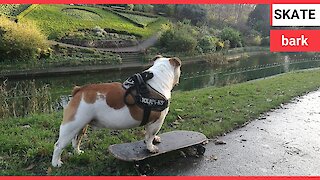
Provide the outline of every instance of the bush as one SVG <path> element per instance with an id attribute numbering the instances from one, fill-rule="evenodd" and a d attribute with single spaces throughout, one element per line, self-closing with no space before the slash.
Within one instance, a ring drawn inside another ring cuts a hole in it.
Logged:
<path id="1" fill-rule="evenodd" d="M 246 45 L 251 46 L 257 46 L 261 45 L 261 43 L 262 39 L 260 35 L 250 35 L 244 38 L 246 39 L 244 41 Z"/>
<path id="2" fill-rule="evenodd" d="M 228 50 L 230 47 L 230 41 L 229 40 L 225 40 L 223 43 L 224 45 L 224 49 Z"/>
<path id="3" fill-rule="evenodd" d="M 208 36 L 204 36 L 199 40 L 198 45 L 203 51 L 204 52 L 215 52 L 217 49 L 218 38 L 214 37 L 216 36 L 212 36 L 206 35 Z"/>
<path id="4" fill-rule="evenodd" d="M 164 47 L 170 51 L 183 52 L 190 52 L 194 51 L 197 44 L 197 40 L 187 32 L 183 30 L 177 30 L 169 29 L 162 34 L 160 38 L 160 44 L 163 48 Z"/>
<path id="5" fill-rule="evenodd" d="M 185 5 L 183 4 L 179 4 L 181 5 L 176 5 L 175 13 L 174 16 L 178 19 L 180 20 L 187 19 L 191 20 L 192 24 L 196 25 L 196 24 L 204 22 L 207 16 L 207 12 L 204 8 L 203 6 L 195 4 L 190 5 L 190 4 Z"/>
<path id="6" fill-rule="evenodd" d="M 47 39 L 37 28 L 37 27 L 30 22 L 20 23 L 15 23 L 4 17 L 0 17 L 0 54 L 2 62 L 6 59 L 12 60 L 25 59 L 29 60 L 39 57 L 41 50 L 45 50 L 48 49 Z"/>
<path id="7" fill-rule="evenodd" d="M 270 44 L 270 37 L 265 37 L 263 38 L 262 38 L 261 42 L 261 46 L 269 46 Z"/>
<path id="8" fill-rule="evenodd" d="M 230 47 L 233 48 L 238 47 L 242 47 L 242 39 L 239 31 L 236 30 L 232 28 L 228 27 L 226 28 L 225 28 L 221 31 L 220 38 L 225 41 L 225 40 L 229 40 L 230 42 Z"/>
<path id="9" fill-rule="evenodd" d="M 156 13 L 165 15 L 166 16 L 173 16 L 175 13 L 175 5 L 171 4 L 157 4 L 156 6 L 155 4 L 153 9 Z"/>
<path id="10" fill-rule="evenodd" d="M 136 4 L 135 6 L 134 4 L 134 9 L 132 10 L 137 11 L 149 13 L 152 13 L 153 11 L 153 5 L 147 4 Z"/>
<path id="11" fill-rule="evenodd" d="M 127 4 L 126 9 L 127 10 L 132 11 L 134 9 L 134 5 L 132 4 Z"/>

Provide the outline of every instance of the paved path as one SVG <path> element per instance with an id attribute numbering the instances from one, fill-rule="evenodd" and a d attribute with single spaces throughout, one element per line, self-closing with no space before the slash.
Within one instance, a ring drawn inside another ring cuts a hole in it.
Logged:
<path id="1" fill-rule="evenodd" d="M 70 44 L 63 43 L 55 41 L 49 41 L 49 43 L 53 45 L 58 44 L 62 46 L 74 48 L 87 49 L 91 49 L 103 51 L 114 52 L 118 53 L 125 52 L 140 52 L 144 51 L 148 48 L 154 45 L 157 41 L 159 37 L 159 34 L 156 34 L 145 40 L 139 44 L 135 46 L 118 48 L 97 48 L 78 46 Z"/>
<path id="2" fill-rule="evenodd" d="M 266 116 L 254 121 L 242 128 L 234 131 L 218 139 L 226 142 L 226 145 L 215 145 L 212 141 L 206 146 L 207 150 L 203 158 L 180 158 L 168 166 L 159 168 L 156 171 L 158 175 L 315 175 L 320 176 L 320 90 L 295 99 L 292 103 L 282 106 L 282 108 L 266 114 Z"/>

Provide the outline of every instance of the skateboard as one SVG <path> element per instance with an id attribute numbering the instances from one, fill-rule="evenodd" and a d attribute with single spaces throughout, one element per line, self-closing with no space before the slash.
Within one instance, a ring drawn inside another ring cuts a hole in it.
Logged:
<path id="1" fill-rule="evenodd" d="M 116 158 L 125 161 L 140 161 L 150 157 L 156 156 L 168 152 L 192 146 L 196 147 L 197 155 L 203 155 L 205 151 L 204 142 L 208 141 L 205 135 L 201 133 L 192 131 L 182 131 L 173 131 L 165 133 L 159 135 L 161 138 L 161 143 L 154 144 L 159 148 L 159 152 L 155 153 L 152 153 L 147 150 L 145 142 L 143 140 L 131 143 L 127 143 L 111 145 L 109 147 L 109 152 Z"/>

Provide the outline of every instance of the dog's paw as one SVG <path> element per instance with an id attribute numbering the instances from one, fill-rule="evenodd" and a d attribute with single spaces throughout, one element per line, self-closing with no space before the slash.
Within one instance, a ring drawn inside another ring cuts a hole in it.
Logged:
<path id="1" fill-rule="evenodd" d="M 155 136 L 154 141 L 154 143 L 160 143 L 161 142 L 161 138 L 159 136 Z"/>
<path id="2" fill-rule="evenodd" d="M 152 153 L 156 153 L 160 151 L 159 150 L 157 146 L 153 145 L 149 147 L 148 146 L 148 150 Z"/>
<path id="3" fill-rule="evenodd" d="M 61 167 L 63 163 L 61 160 L 59 160 L 55 162 L 52 162 L 52 166 L 55 167 Z"/>

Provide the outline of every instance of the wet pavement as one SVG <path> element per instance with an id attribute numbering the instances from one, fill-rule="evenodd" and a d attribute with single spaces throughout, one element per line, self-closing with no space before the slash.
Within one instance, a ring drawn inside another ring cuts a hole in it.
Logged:
<path id="1" fill-rule="evenodd" d="M 206 146 L 206 151 L 203 157 L 199 158 L 194 158 L 190 157 L 184 158 L 180 158 L 166 167 L 157 168 L 156 175 L 320 175 L 320 90 L 295 99 L 290 103 L 282 106 L 282 108 L 267 113 L 262 117 L 253 121 L 244 127 L 227 134 L 228 135 L 217 138 L 227 144 L 221 145 L 216 145 L 211 140 Z"/>

